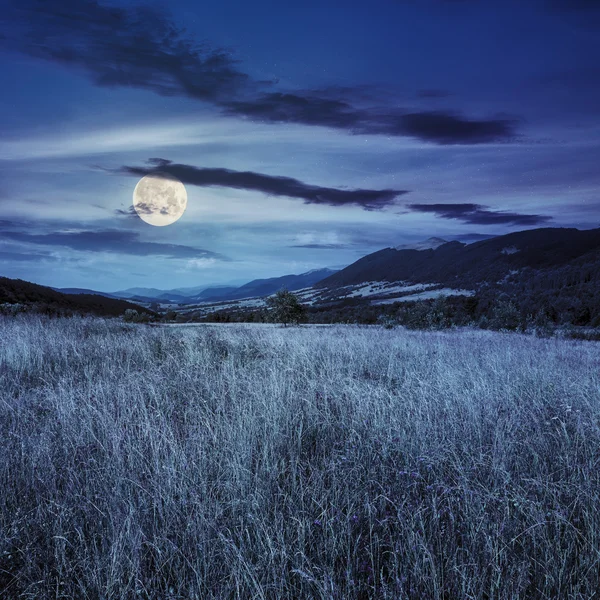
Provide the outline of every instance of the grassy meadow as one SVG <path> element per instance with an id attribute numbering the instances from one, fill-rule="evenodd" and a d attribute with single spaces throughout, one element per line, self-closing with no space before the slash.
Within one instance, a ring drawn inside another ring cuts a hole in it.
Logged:
<path id="1" fill-rule="evenodd" d="M 377 327 L 147 326 L 93 318 L 52 319 L 25 315 L 0 318 L 0 598 L 46 599 L 387 599 L 444 600 L 589 599 L 598 597 L 600 579 L 600 343 L 536 337 L 477 330 L 426 332 Z"/>

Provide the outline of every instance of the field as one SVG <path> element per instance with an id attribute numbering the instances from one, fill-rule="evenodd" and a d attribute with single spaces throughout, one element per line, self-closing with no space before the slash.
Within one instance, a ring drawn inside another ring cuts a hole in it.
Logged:
<path id="1" fill-rule="evenodd" d="M 0 598 L 153 599 L 395 599 L 443 600 L 592 599 L 600 588 L 600 344 L 591 342 L 478 331 L 419 332 L 348 326 L 283 328 L 264 326 L 153 327 L 92 318 L 55 319 L 23 316 L 0 318 Z"/>

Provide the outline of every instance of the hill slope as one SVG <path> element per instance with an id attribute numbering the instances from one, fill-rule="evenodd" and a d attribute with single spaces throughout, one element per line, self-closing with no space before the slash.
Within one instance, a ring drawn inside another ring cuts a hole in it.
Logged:
<path id="1" fill-rule="evenodd" d="M 148 303 L 157 302 L 171 302 L 181 304 L 190 304 L 206 302 L 234 300 L 252 297 L 260 297 L 271 294 L 284 287 L 291 291 L 297 290 L 311 286 L 336 272 L 332 269 L 322 268 L 297 275 L 295 274 L 271 278 L 253 280 L 241 286 L 214 286 L 206 288 L 199 287 L 193 288 L 180 288 L 168 290 L 163 290 L 155 288 L 132 288 L 111 293 L 113 297 L 124 298 L 133 301 Z"/>
<path id="2" fill-rule="evenodd" d="M 81 293 L 73 294 L 66 294 L 49 287 L 43 286 L 18 279 L 0 277 L 0 304 L 22 304 L 28 306 L 44 307 L 52 311 L 72 311 L 86 314 L 90 313 L 100 316 L 120 316 L 128 309 L 132 309 L 149 314 L 153 314 L 152 312 L 135 304 L 123 300 L 106 297 L 102 295 Z"/>
<path id="3" fill-rule="evenodd" d="M 593 263 L 596 259 L 594 254 L 600 251 L 600 229 L 580 231 L 576 229 L 558 228 L 543 228 L 504 235 L 466 245 L 457 241 L 445 243 L 435 248 L 422 250 L 389 248 L 368 255 L 316 284 L 316 288 L 332 288 L 374 281 L 406 281 L 416 283 L 435 283 L 475 289 L 483 283 L 494 284 L 510 274 L 525 269 L 555 269 L 563 267 L 573 261 L 582 259 L 586 262 L 585 255 Z"/>
<path id="4" fill-rule="evenodd" d="M 116 298 L 113 294 L 108 293 L 89 289 L 85 288 L 55 288 L 50 288 L 63 294 L 76 295 L 96 295 L 103 296 L 109 298 Z"/>
<path id="5" fill-rule="evenodd" d="M 448 241 L 438 237 L 430 237 L 429 239 L 413 244 L 403 244 L 395 247 L 396 250 L 410 249 L 421 250 L 431 249 L 435 249 L 444 244 L 449 242 Z"/>
<path id="6" fill-rule="evenodd" d="M 237 288 L 229 289 L 224 293 L 221 291 L 211 295 L 206 294 L 207 290 L 202 294 L 189 300 L 191 301 L 212 301 L 231 300 L 255 297 L 262 297 L 276 292 L 284 287 L 290 291 L 294 291 L 312 286 L 324 279 L 335 273 L 336 271 L 324 268 L 297 275 L 288 275 L 279 277 L 264 279 L 257 279 Z"/>

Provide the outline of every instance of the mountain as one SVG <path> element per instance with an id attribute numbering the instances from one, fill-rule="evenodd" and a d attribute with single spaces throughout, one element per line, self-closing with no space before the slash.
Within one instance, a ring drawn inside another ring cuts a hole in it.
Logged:
<path id="1" fill-rule="evenodd" d="M 223 297 L 235 292 L 239 288 L 235 286 L 215 286 L 204 289 L 199 293 L 198 293 L 193 296 L 195 300 L 200 300 L 213 297 Z"/>
<path id="2" fill-rule="evenodd" d="M 63 293 L 49 287 L 43 286 L 18 279 L 11 279 L 0 276 L 0 304 L 19 304 L 31 307 L 35 306 L 43 312 L 53 313 L 65 311 L 71 311 L 86 314 L 93 314 L 101 316 L 120 316 L 128 309 L 134 309 L 141 313 L 154 314 L 150 311 L 133 303 L 119 299 L 111 298 L 104 295 L 83 293 L 69 294 Z"/>
<path id="3" fill-rule="evenodd" d="M 175 293 L 166 292 L 159 295 L 154 298 L 154 300 L 158 300 L 162 302 L 181 303 L 188 301 L 189 299 L 187 296 Z"/>
<path id="4" fill-rule="evenodd" d="M 312 286 L 320 280 L 333 274 L 336 270 L 324 268 L 325 269 L 316 269 L 297 275 L 288 275 L 280 277 L 253 280 L 241 286 L 232 286 L 228 285 L 207 287 L 202 286 L 165 290 L 154 288 L 131 288 L 111 293 L 111 296 L 144 303 L 161 302 L 169 302 L 183 304 L 190 304 L 211 301 L 222 301 L 268 295 L 275 292 L 284 287 L 292 291 Z"/>
<path id="5" fill-rule="evenodd" d="M 149 303 L 183 303 L 189 299 L 187 295 L 183 294 L 176 290 L 165 290 L 154 288 L 128 288 L 130 289 L 113 292 L 109 295 L 112 297 L 123 298 L 134 302 Z"/>
<path id="6" fill-rule="evenodd" d="M 56 288 L 52 287 L 53 290 L 60 292 L 64 294 L 79 295 L 85 294 L 86 295 L 98 295 L 103 296 L 109 298 L 116 298 L 113 294 L 82 288 Z"/>
<path id="7" fill-rule="evenodd" d="M 193 297 L 202 294 L 204 291 L 214 289 L 234 289 L 244 284 L 244 280 L 232 280 L 219 285 L 213 285 L 209 286 L 205 285 L 200 286 L 176 288 L 167 291 L 171 293 L 179 294 L 186 297 Z"/>
<path id="8" fill-rule="evenodd" d="M 189 299 L 189 302 L 198 301 L 222 301 L 265 296 L 276 292 L 282 288 L 285 288 L 290 291 L 294 291 L 309 287 L 334 274 L 335 270 L 325 268 L 323 269 L 317 269 L 298 275 L 288 275 L 279 277 L 264 279 L 257 279 L 237 288 L 230 289 L 225 292 L 218 292 L 213 295 L 207 295 L 208 290 L 197 296 Z"/>
<path id="9" fill-rule="evenodd" d="M 163 290 L 155 288 L 134 288 L 136 287 L 110 293 L 113 297 L 126 298 L 141 297 L 149 299 L 153 299 L 158 297 L 163 294 L 168 293 L 168 290 Z"/>
<path id="10" fill-rule="evenodd" d="M 416 250 L 420 250 L 435 249 L 444 244 L 448 241 L 438 237 L 431 237 L 424 241 L 418 242 L 414 244 L 405 244 L 394 247 L 397 250 L 412 249 Z"/>
<path id="11" fill-rule="evenodd" d="M 492 236 L 469 243 L 432 238 L 421 243 L 384 249 L 366 256 L 346 267 L 323 278 L 309 286 L 303 281 L 295 292 L 307 309 L 309 323 L 393 323 L 416 328 L 440 328 L 465 325 L 496 329 L 534 330 L 542 335 L 556 327 L 600 327 L 600 229 L 582 230 L 571 228 L 540 228 L 498 236 Z M 283 285 L 289 286 L 291 275 L 285 277 L 254 281 L 237 289 L 230 300 L 208 296 L 204 302 L 180 308 L 180 312 L 190 321 L 232 322 L 245 321 L 263 322 L 267 317 L 264 308 L 264 296 L 273 293 Z"/>
<path id="12" fill-rule="evenodd" d="M 312 286 L 320 280 L 333 274 L 336 270 L 324 268 L 314 270 L 298 275 L 288 275 L 280 277 L 253 280 L 241 286 L 224 285 L 207 287 L 203 286 L 180 288 L 166 290 L 154 288 L 130 288 L 114 292 L 108 296 L 149 304 L 155 302 L 183 304 L 191 304 L 209 301 L 222 301 L 268 295 L 275 292 L 284 287 L 292 291 Z"/>
<path id="13" fill-rule="evenodd" d="M 475 290 L 479 285 L 496 283 L 509 275 L 524 270 L 557 269 L 586 256 L 592 263 L 600 249 L 600 229 L 586 230 L 581 231 L 573 228 L 541 228 L 508 234 L 468 244 L 456 241 L 444 243 L 436 247 L 422 250 L 388 248 L 368 255 L 316 284 L 315 288 L 333 288 L 375 281 L 401 281 L 415 283 L 434 283 Z"/>
<path id="14" fill-rule="evenodd" d="M 284 287 L 291 291 L 298 290 L 313 285 L 322 279 L 335 273 L 336 269 L 314 269 L 298 275 L 285 275 L 281 277 L 272 277 L 268 279 L 255 279 L 241 286 L 219 285 L 210 287 L 180 288 L 169 290 L 160 290 L 156 288 L 128 288 L 108 295 L 112 297 L 123 298 L 137 302 L 149 303 L 154 302 L 172 302 L 178 304 L 193 304 L 199 302 L 233 300 L 258 296 L 265 296 L 271 294 Z"/>

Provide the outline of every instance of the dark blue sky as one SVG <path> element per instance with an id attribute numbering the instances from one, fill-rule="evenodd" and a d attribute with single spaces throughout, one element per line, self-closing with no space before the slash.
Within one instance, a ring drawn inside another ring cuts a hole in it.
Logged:
<path id="1" fill-rule="evenodd" d="M 234 282 L 347 264 L 376 249 L 436 236 L 466 240 L 538 226 L 599 227 L 600 221 L 600 2 L 593 0 L 480 1 L 476 0 L 375 0 L 365 3 L 324 0 L 290 4 L 272 1 L 203 3 L 172 0 L 166 9 L 157 3 L 11 0 L 0 18 L 0 76 L 4 84 L 0 103 L 0 274 L 50 285 L 89 287 L 108 291 L 131 286 L 173 287 Z M 133 189 L 141 176 L 159 169 L 180 177 L 188 191 L 188 209 L 180 220 L 168 227 L 152 227 L 130 212 Z"/>

